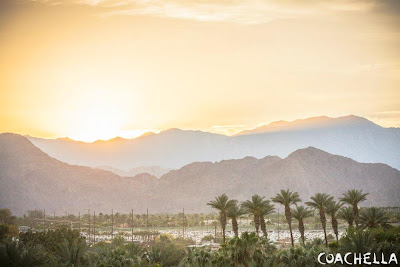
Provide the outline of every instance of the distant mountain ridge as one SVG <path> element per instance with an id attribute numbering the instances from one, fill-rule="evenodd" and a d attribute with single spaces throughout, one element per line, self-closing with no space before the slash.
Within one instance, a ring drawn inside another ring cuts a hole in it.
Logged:
<path id="1" fill-rule="evenodd" d="M 105 170 L 110 171 L 122 177 L 130 177 L 138 175 L 138 174 L 147 173 L 154 176 L 159 178 L 163 175 L 167 173 L 173 169 L 170 169 L 164 168 L 157 166 L 144 166 L 133 168 L 128 171 L 126 171 L 115 168 L 108 166 L 98 166 L 97 169 Z"/>
<path id="2" fill-rule="evenodd" d="M 295 150 L 312 146 L 334 154 L 349 157 L 360 162 L 373 163 L 382 162 L 400 170 L 400 128 L 384 128 L 364 118 L 355 116 L 346 116 L 337 118 L 319 117 L 289 122 L 276 122 L 250 131 L 246 131 L 232 137 L 205 132 L 188 130 L 170 129 L 157 134 L 147 134 L 135 139 L 128 139 L 118 138 L 107 141 L 99 141 L 92 143 L 87 143 L 61 139 L 52 140 L 28 137 L 31 142 L 49 155 L 66 163 L 93 167 L 100 166 L 106 166 L 126 170 L 142 166 L 157 166 L 174 169 L 179 168 L 192 162 L 203 161 L 208 161 L 212 162 L 229 159 L 238 159 L 248 156 L 262 158 L 268 155 L 276 155 L 280 157 L 286 157 Z"/>
<path id="3" fill-rule="evenodd" d="M 348 115 L 350 116 L 345 116 L 336 118 L 332 118 L 325 116 L 316 117 L 305 119 L 298 119 L 290 122 L 288 121 L 278 121 L 250 130 L 242 131 L 235 136 L 241 135 L 260 134 L 274 132 L 285 131 L 306 130 L 322 128 L 336 127 L 340 126 L 353 128 L 362 126 L 382 128 L 381 126 L 377 125 L 370 121 L 364 118 L 352 115 Z"/>
<path id="4" fill-rule="evenodd" d="M 88 209 L 107 212 L 113 208 L 115 211 L 128 212 L 133 209 L 135 213 L 144 213 L 147 207 L 153 213 L 169 212 L 174 213 L 178 212 L 183 208 L 188 212 L 199 212 L 210 211 L 206 203 L 218 195 L 225 193 L 230 197 L 242 201 L 256 193 L 270 198 L 282 189 L 288 188 L 299 192 L 304 202 L 315 192 L 324 192 L 338 197 L 347 189 L 360 189 L 370 193 L 364 205 L 385 206 L 400 206 L 400 171 L 380 163 L 372 164 L 360 163 L 348 158 L 331 154 L 312 147 L 297 150 L 284 159 L 276 156 L 269 156 L 259 159 L 253 157 L 231 160 L 225 160 L 214 163 L 210 162 L 194 162 L 176 170 L 171 170 L 159 179 L 147 173 L 137 175 L 133 177 L 121 177 L 108 171 L 79 166 L 70 165 L 50 157 L 36 147 L 23 136 L 12 134 L 0 134 L 0 208 L 9 208 L 16 214 L 22 214 L 28 210 L 45 208 L 50 211 L 63 212 L 83 212 Z"/>

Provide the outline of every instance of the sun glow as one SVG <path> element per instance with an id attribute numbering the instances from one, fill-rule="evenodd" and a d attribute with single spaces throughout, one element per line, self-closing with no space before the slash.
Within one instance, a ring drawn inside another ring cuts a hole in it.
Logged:
<path id="1" fill-rule="evenodd" d="M 364 1 L 318 1 L 311 5 L 305 1 L 210 1 L 75 1 L 44 0 L 40 1 L 1 1 L 0 8 L 0 132 L 11 132 L 47 138 L 67 137 L 88 142 L 118 137 L 133 138 L 146 132 L 176 128 L 209 131 L 229 135 L 254 127 L 259 123 L 280 120 L 290 120 L 324 115 L 334 117 L 350 114 L 357 114 L 388 127 L 400 127 L 400 50 L 399 19 L 392 6 L 393 1 L 371 1 L 367 6 Z"/>
<path id="2" fill-rule="evenodd" d="M 134 138 L 139 136 L 146 132 L 155 130 L 143 129 L 139 129 L 131 130 L 127 128 L 126 123 L 135 118 L 127 111 L 127 107 L 136 105 L 135 100 L 124 94 L 123 85 L 115 81 L 114 83 L 106 82 L 101 76 L 97 79 L 85 80 L 76 87 L 81 88 L 74 101 L 70 102 L 71 109 L 63 115 L 66 119 L 68 133 L 68 137 L 72 139 L 87 142 L 92 142 L 98 140 L 108 140 L 117 137 L 130 138 Z M 109 88 L 118 88 L 118 90 L 114 90 Z M 115 95 L 115 91 L 120 93 Z"/>

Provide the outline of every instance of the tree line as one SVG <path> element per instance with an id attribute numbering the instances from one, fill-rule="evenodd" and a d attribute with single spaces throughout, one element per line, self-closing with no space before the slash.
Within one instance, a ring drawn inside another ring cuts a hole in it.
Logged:
<path id="1" fill-rule="evenodd" d="M 284 206 L 286 220 L 289 227 L 291 244 L 294 248 L 294 241 L 292 227 L 292 218 L 297 220 L 302 243 L 305 244 L 305 231 L 304 220 L 309 217 L 313 216 L 313 211 L 317 210 L 324 233 L 325 246 L 328 246 L 328 240 L 326 231 L 327 221 L 327 214 L 331 219 L 331 223 L 337 242 L 339 239 L 338 222 L 338 218 L 345 220 L 350 227 L 374 227 L 387 224 L 389 219 L 386 213 L 381 209 L 374 207 L 363 209 L 360 214 L 359 204 L 367 199 L 368 193 L 363 193 L 362 190 L 347 190 L 339 200 L 335 200 L 334 197 L 324 193 L 317 193 L 311 196 L 310 200 L 305 202 L 306 206 L 302 205 L 298 205 L 301 201 L 298 193 L 288 190 L 282 190 L 274 197 L 269 200 L 264 197 L 257 194 L 253 195 L 250 200 L 247 200 L 239 204 L 237 200 L 229 199 L 224 193 L 206 204 L 219 211 L 219 219 L 222 230 L 224 244 L 226 240 L 226 231 L 227 220 L 231 218 L 232 229 L 236 238 L 239 236 L 238 219 L 245 214 L 252 216 L 256 233 L 258 236 L 260 228 L 264 236 L 268 237 L 265 220 L 266 217 L 274 212 L 276 207 L 271 203 L 276 203 Z"/>

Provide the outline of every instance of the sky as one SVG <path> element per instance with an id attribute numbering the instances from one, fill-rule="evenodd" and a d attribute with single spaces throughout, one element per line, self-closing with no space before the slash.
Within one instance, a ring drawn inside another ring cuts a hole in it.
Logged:
<path id="1" fill-rule="evenodd" d="M 400 127 L 400 1 L 396 0 L 274 0 L 270 1 L 248 0 L 199 0 L 195 1 L 167 0 L 1 0 L 0 5 L 0 132 L 12 132 L 47 138 L 68 137 L 78 140 L 91 141 L 116 137 L 132 138 L 148 131 L 158 132 L 170 128 L 202 130 L 229 135 L 277 120 L 292 120 L 324 115 L 334 117 L 352 114 L 365 117 L 385 127 Z"/>

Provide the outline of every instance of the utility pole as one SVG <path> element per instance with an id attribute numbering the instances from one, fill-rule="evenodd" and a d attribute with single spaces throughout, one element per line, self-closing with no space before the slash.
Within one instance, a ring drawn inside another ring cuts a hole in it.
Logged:
<path id="1" fill-rule="evenodd" d="M 148 207 L 147 209 L 147 217 L 146 222 L 147 236 L 147 240 L 149 243 L 149 220 Z"/>
<path id="2" fill-rule="evenodd" d="M 79 221 L 79 225 L 78 223 L 79 227 L 79 236 L 81 233 L 81 224 L 80 215 L 80 211 L 78 215 Z"/>
<path id="3" fill-rule="evenodd" d="M 214 226 L 215 230 L 214 228 L 215 232 L 214 235 L 215 233 L 215 241 L 213 242 L 218 242 L 216 241 L 217 239 L 217 226 L 215 223 Z"/>
<path id="4" fill-rule="evenodd" d="M 45 208 L 44 210 L 44 214 L 43 212 L 44 216 L 43 214 L 44 222 L 44 227 L 46 231 L 46 217 Z"/>
<path id="5" fill-rule="evenodd" d="M 94 237 L 93 241 L 93 245 L 95 245 L 96 242 L 95 237 L 96 236 L 95 229 L 96 231 L 95 224 L 95 212 L 94 210 L 93 224 L 93 237 Z"/>
<path id="6" fill-rule="evenodd" d="M 278 239 L 279 241 L 280 233 L 280 218 L 279 207 L 278 209 Z"/>
<path id="7" fill-rule="evenodd" d="M 131 211 L 131 224 L 132 222 L 131 227 L 132 241 L 133 244 L 133 208 Z"/>
<path id="8" fill-rule="evenodd" d="M 90 209 L 88 209 L 89 221 L 88 233 L 89 247 L 91 243 L 90 237 L 91 225 L 91 220 Z"/>
<path id="9" fill-rule="evenodd" d="M 112 211 L 112 219 L 111 217 L 112 221 L 111 233 L 112 241 L 113 239 L 113 227 L 114 221 L 113 212 L 113 208 Z"/>

